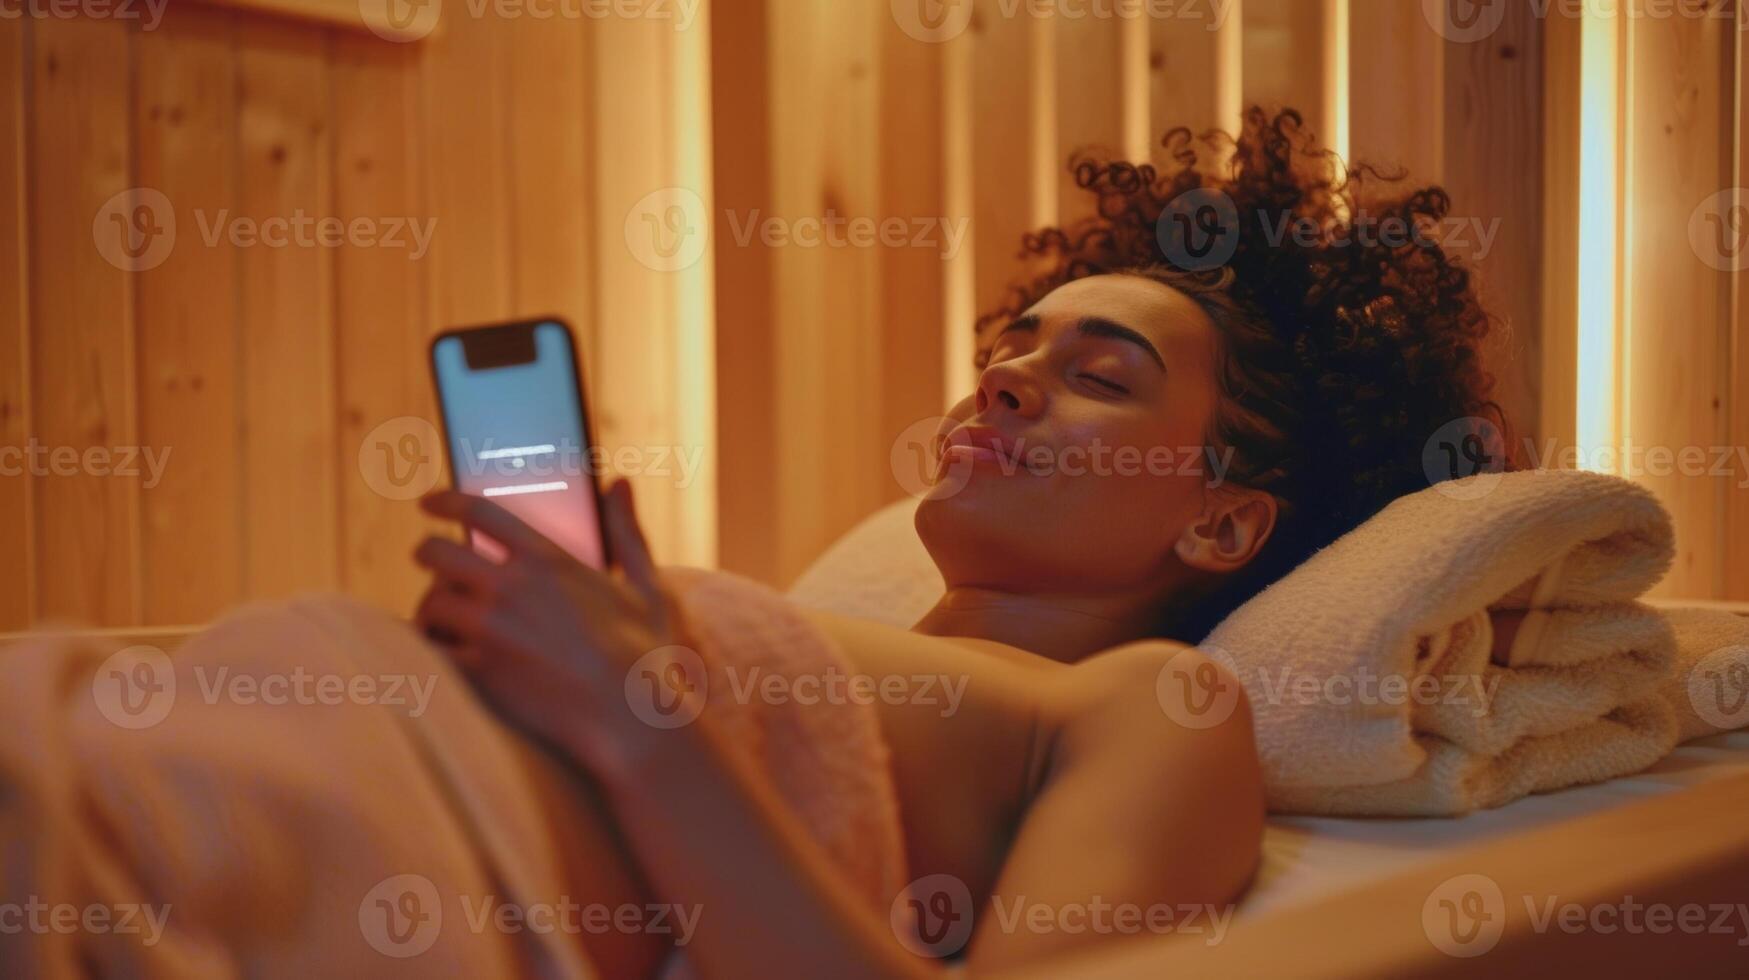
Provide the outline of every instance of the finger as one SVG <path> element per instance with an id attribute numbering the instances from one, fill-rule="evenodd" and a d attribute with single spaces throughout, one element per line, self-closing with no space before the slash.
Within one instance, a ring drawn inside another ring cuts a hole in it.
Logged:
<path id="1" fill-rule="evenodd" d="M 456 589 L 440 584 L 428 590 L 422 600 L 416 615 L 416 622 L 427 636 L 446 646 L 478 646 L 486 627 L 489 606 L 479 599 Z"/>
<path id="2" fill-rule="evenodd" d="M 421 505 L 429 513 L 436 517 L 458 521 L 468 528 L 482 532 L 502 545 L 514 556 L 545 558 L 559 552 L 558 546 L 516 516 L 493 501 L 454 490 L 443 490 L 423 498 Z"/>
<path id="3" fill-rule="evenodd" d="M 660 582 L 656 568 L 637 518 L 630 483 L 622 477 L 610 488 L 606 503 L 607 525 L 611 549 L 627 580 L 646 601 L 659 598 Z"/>
<path id="4" fill-rule="evenodd" d="M 498 593 L 505 573 L 502 567 L 480 555 L 472 548 L 450 539 L 432 536 L 422 541 L 413 554 L 416 563 L 430 570 L 442 578 L 460 584 L 477 595 L 490 596 Z"/>

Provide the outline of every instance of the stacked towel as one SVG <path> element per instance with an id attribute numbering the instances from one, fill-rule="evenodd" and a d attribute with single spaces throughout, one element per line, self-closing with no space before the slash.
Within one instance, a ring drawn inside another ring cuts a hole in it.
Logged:
<path id="1" fill-rule="evenodd" d="M 1278 811 L 1329 814 L 1451 815 L 1501 804 L 1524 795 L 1638 771 L 1669 752 L 1679 735 L 1674 710 L 1659 692 L 1672 670 L 1677 648 L 1669 623 L 1656 611 L 1634 601 L 1662 576 L 1674 556 L 1669 516 L 1648 492 L 1623 479 L 1590 473 L 1538 471 L 1475 477 L 1403 497 L 1238 610 L 1211 633 L 1203 647 L 1238 674 L 1252 702 L 1271 806 Z M 1496 652 L 1494 620 L 1511 611 L 1528 611 L 1512 640 Z"/>
<path id="2" fill-rule="evenodd" d="M 1676 637 L 1676 664 L 1660 692 L 1674 711 L 1680 742 L 1749 726 L 1749 617 L 1718 610 L 1674 608 L 1665 611 Z"/>

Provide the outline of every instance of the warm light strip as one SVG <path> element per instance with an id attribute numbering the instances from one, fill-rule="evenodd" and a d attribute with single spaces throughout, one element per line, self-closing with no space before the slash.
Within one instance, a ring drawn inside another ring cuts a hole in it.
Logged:
<path id="1" fill-rule="evenodd" d="M 1326 146 L 1344 160 L 1349 160 L 1351 139 L 1350 86 L 1351 71 L 1350 52 L 1350 0 L 1324 0 L 1324 81 L 1325 117 L 1328 121 L 1329 132 L 1325 141 Z"/>
<path id="2" fill-rule="evenodd" d="M 1226 22 L 1221 25 L 1216 41 L 1217 52 L 1216 83 L 1217 125 L 1232 131 L 1239 131 L 1243 108 L 1243 44 L 1244 0 L 1230 0 Z"/>
<path id="3" fill-rule="evenodd" d="M 973 35 L 968 32 L 945 43 L 942 55 L 943 115 L 944 136 L 942 141 L 945 214 L 952 216 L 969 216 L 973 213 L 972 142 Z M 999 247 L 993 242 L 979 242 L 977 225 L 971 223 L 971 248 L 962 249 L 945 263 L 944 286 L 943 410 L 949 407 L 974 386 L 976 300 L 975 257 L 976 249 Z"/>
<path id="4" fill-rule="evenodd" d="M 568 483 L 564 481 L 553 481 L 533 484 L 492 487 L 485 488 L 482 492 L 484 496 L 490 498 L 494 497 L 522 495 L 561 491 L 568 488 Z"/>
<path id="5" fill-rule="evenodd" d="M 699 447 L 706 462 L 689 487 L 677 495 L 679 540 L 673 542 L 675 563 L 714 568 L 718 562 L 719 524 L 718 520 L 717 419 L 715 285 L 715 243 L 708 237 L 705 253 L 698 262 L 675 277 L 674 306 L 678 364 L 674 393 L 676 412 L 675 433 L 681 446 Z M 715 138 L 711 108 L 711 4 L 700 4 L 691 29 L 671 32 L 670 62 L 676 96 L 665 135 L 683 184 L 699 189 L 709 213 L 714 207 L 711 147 Z"/>
<path id="6" fill-rule="evenodd" d="M 1597 11 L 1588 6 L 1581 24 L 1580 185 L 1579 195 L 1576 443 L 1583 463 L 1597 460 L 1602 449 L 1612 458 L 1620 437 L 1618 394 L 1619 327 L 1620 157 L 1620 62 L 1622 19 L 1611 10 Z"/>

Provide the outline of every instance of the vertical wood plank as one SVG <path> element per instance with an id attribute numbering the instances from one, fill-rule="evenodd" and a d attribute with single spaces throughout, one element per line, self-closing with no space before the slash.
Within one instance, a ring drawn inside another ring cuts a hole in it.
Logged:
<path id="1" fill-rule="evenodd" d="M 1739 30 L 1727 34 L 1734 83 L 1725 101 L 1734 156 L 1734 179 L 1737 213 L 1742 216 L 1749 207 L 1749 29 L 1749 9 L 1742 0 L 1732 0 Z M 1731 382 L 1727 393 L 1731 420 L 1729 444 L 1734 447 L 1749 447 L 1749 263 L 1733 275 L 1732 298 Z M 1740 457 L 1734 483 L 1729 490 L 1724 529 L 1727 552 L 1724 597 L 1735 600 L 1749 600 L 1749 487 L 1742 482 L 1749 479 Z"/>
<path id="2" fill-rule="evenodd" d="M 1520 438 L 1537 438 L 1543 358 L 1540 339 L 1543 198 L 1542 33 L 1545 23 L 1527 6 L 1510 5 L 1499 30 L 1486 40 L 1473 43 L 1449 42 L 1445 54 L 1444 141 L 1443 182 L 1453 197 L 1452 214 L 1444 239 L 1447 249 L 1470 260 L 1477 270 L 1483 302 L 1502 322 L 1489 338 L 1489 365 L 1497 379 L 1496 397 Z"/>
<path id="3" fill-rule="evenodd" d="M 54 383 L 34 386 L 32 412 L 35 435 L 51 454 L 78 454 L 71 466 L 48 459 L 55 472 L 35 478 L 37 617 L 74 617 L 101 625 L 130 625 L 139 614 L 137 478 L 116 474 L 123 461 L 85 456 L 86 452 L 137 445 L 131 305 L 132 289 L 118 230 L 101 222 L 100 211 L 131 219 L 138 199 L 109 204 L 131 186 L 128 31 L 116 20 L 40 18 L 32 21 L 31 207 L 32 375 Z M 149 255 L 160 234 L 141 234 L 138 242 Z M 100 251 L 106 234 L 120 265 L 112 264 Z"/>
<path id="4" fill-rule="evenodd" d="M 29 324 L 26 158 L 26 33 L 30 21 L 12 18 L 0 20 L 0 452 L 26 451 L 33 430 L 30 417 Z M 0 630 L 21 630 L 30 623 L 35 585 L 32 536 L 31 481 L 24 459 L 8 457 L 0 474 L 0 555 L 7 556 L 0 564 Z"/>
<path id="5" fill-rule="evenodd" d="M 908 239 L 904 247 L 883 246 L 877 249 L 880 279 L 879 443 L 863 448 L 879 459 L 912 422 L 937 415 L 951 394 L 943 390 L 948 273 L 970 241 L 970 215 L 951 215 L 946 197 L 944 84 L 944 45 L 921 42 L 905 34 L 891 18 L 881 19 L 878 211 L 871 217 L 903 220 L 913 227 L 930 227 L 932 244 L 918 247 Z M 905 495 L 905 488 L 890 477 L 880 482 L 882 503 Z"/>
<path id="6" fill-rule="evenodd" d="M 1389 169 L 1404 168 L 1419 187 L 1443 180 L 1445 87 L 1444 66 L 1446 42 L 1425 19 L 1420 3 L 1404 3 L 1399 0 L 1350 0 L 1351 48 L 1351 159 Z"/>
<path id="7" fill-rule="evenodd" d="M 226 237 L 207 242 L 200 225 L 234 209 L 236 39 L 232 14 L 197 6 L 170 9 L 158 30 L 139 33 L 135 125 L 139 136 L 138 183 L 162 192 L 173 204 L 178 216 L 179 245 L 160 266 L 137 275 L 141 441 L 156 452 L 169 452 L 160 480 L 141 485 L 144 624 L 204 623 L 241 598 L 242 541 L 237 362 L 236 254 Z"/>
<path id="8" fill-rule="evenodd" d="M 409 554 L 429 527 L 411 496 L 440 475 L 444 450 L 433 435 L 437 425 L 427 359 L 427 273 L 432 258 L 413 249 L 370 247 L 347 243 L 335 251 L 335 315 L 341 436 L 336 464 L 340 474 L 342 583 L 348 592 L 398 612 L 410 614 L 424 583 Z M 343 32 L 335 34 L 332 52 L 335 157 L 334 210 L 342 220 L 395 217 L 423 224 L 432 220 L 423 195 L 421 143 L 422 108 L 416 51 L 408 46 Z M 420 439 L 412 459 L 404 457 L 400 440 L 408 434 Z"/>
<path id="9" fill-rule="evenodd" d="M 338 479 L 332 288 L 332 250 L 308 242 L 278 247 L 269 243 L 270 223 L 332 216 L 332 134 L 324 35 L 320 31 L 262 19 L 239 20 L 239 215 L 262 223 L 263 241 L 239 249 L 244 436 L 243 465 L 246 590 L 251 597 L 277 596 L 313 588 L 334 588 L 338 582 Z"/>
<path id="10" fill-rule="evenodd" d="M 1328 110 L 1330 95 L 1325 64 L 1332 55 L 1326 23 L 1332 0 L 1243 0 L 1243 95 L 1245 104 L 1259 103 L 1270 109 L 1290 107 L 1299 111 L 1321 142 L 1331 140 L 1334 121 Z"/>
<path id="11" fill-rule="evenodd" d="M 1542 239 L 1543 286 L 1539 306 L 1539 336 L 1542 347 L 1542 363 L 1538 378 L 1539 406 L 1536 419 L 1522 416 L 1514 424 L 1562 447 L 1577 444 L 1577 396 L 1579 268 L 1579 247 L 1573 231 L 1580 227 L 1582 58 L 1580 22 L 1569 18 L 1557 18 L 1545 27 L 1543 113 L 1543 183 L 1545 191 Z"/>
<path id="12" fill-rule="evenodd" d="M 1024 17 L 1004 17 L 1002 0 L 978 0 L 970 30 L 970 149 L 973 267 L 972 277 L 976 311 L 981 314 L 1002 305 L 1009 287 L 1023 272 L 1018 258 L 1024 233 L 1055 221 L 1056 187 L 1063 164 L 1055 154 L 1054 111 L 1055 90 L 1049 65 L 1043 59 L 1051 50 L 1038 42 L 1051 29 L 1048 21 Z"/>
<path id="13" fill-rule="evenodd" d="M 423 60 L 431 214 L 437 221 L 430 262 L 432 332 L 505 318 L 510 302 L 511 235 L 509 225 L 509 150 L 506 139 L 504 27 L 488 6 L 483 17 L 459 16 L 447 19 L 440 30 L 419 45 Z"/>
<path id="14" fill-rule="evenodd" d="M 644 18 L 610 18 L 592 24 L 591 86 L 595 144 L 614 146 L 595 161 L 596 304 L 597 424 L 601 443 L 639 467 L 628 475 L 637 489 L 640 520 L 660 561 L 708 565 L 716 557 L 714 483 L 687 482 L 672 454 L 683 453 L 714 466 L 714 321 L 709 313 L 711 196 L 707 156 L 707 85 L 699 73 L 708 67 L 708 28 L 700 22 L 681 32 L 672 23 Z"/>
<path id="15" fill-rule="evenodd" d="M 1048 23 L 1054 32 L 1056 127 L 1057 151 L 1054 163 L 1058 173 L 1058 220 L 1066 224 L 1094 215 L 1097 206 L 1091 194 L 1078 188 L 1067 163 L 1077 151 L 1092 150 L 1120 158 L 1126 153 L 1125 88 L 1123 21 L 1117 18 L 1088 16 L 1072 17 L 1057 15 Z"/>
<path id="16" fill-rule="evenodd" d="M 1151 157 L 1159 167 L 1176 168 L 1160 141 L 1166 132 L 1178 127 L 1188 127 L 1196 134 L 1217 127 L 1231 132 L 1239 123 L 1240 104 L 1241 42 L 1244 16 L 1237 5 L 1193 5 L 1171 15 L 1149 18 L 1150 132 Z"/>
<path id="17" fill-rule="evenodd" d="M 585 20 L 573 16 L 544 20 L 525 16 L 507 23 L 506 41 L 514 55 L 507 62 L 508 144 L 511 148 L 509 197 L 511 246 L 515 261 L 509 282 L 513 316 L 562 315 L 578 331 L 580 344 L 588 350 L 594 326 L 590 321 L 591 278 L 589 189 L 590 149 L 585 133 L 589 127 Z"/>
<path id="18" fill-rule="evenodd" d="M 1722 33 L 1730 25 L 1714 18 L 1639 17 L 1631 20 L 1628 151 L 1624 321 L 1622 414 L 1629 455 L 1623 471 L 1654 491 L 1673 515 L 1678 557 L 1656 593 L 1672 597 L 1715 598 L 1723 596 L 1724 542 L 1721 538 L 1727 493 L 1738 492 L 1725 476 L 1671 470 L 1675 455 L 1661 465 L 1652 453 L 1677 454 L 1692 446 L 1703 452 L 1727 444 L 1729 429 L 1724 403 L 1729 367 L 1729 284 L 1722 255 L 1700 254 L 1690 240 L 1690 222 L 1697 209 L 1732 185 L 1721 93 L 1728 90 Z"/>
<path id="19" fill-rule="evenodd" d="M 804 247 L 793 242 L 778 248 L 775 258 L 775 319 L 778 325 L 779 445 L 811 447 L 807 453 L 783 453 L 778 460 L 780 510 L 787 518 L 779 536 L 779 580 L 791 579 L 830 541 L 880 502 L 888 476 L 878 415 L 866 409 L 879 400 L 879 262 L 871 248 Z M 804 0 L 776 0 L 771 9 L 774 174 L 772 214 L 790 223 L 826 216 L 878 215 L 877 145 L 878 54 L 874 19 L 887 11 L 861 5 L 820 5 Z"/>
<path id="20" fill-rule="evenodd" d="M 767 6 L 762 0 L 724 5 L 711 30 L 712 118 L 717 133 L 734 135 L 712 142 L 715 206 L 713 223 L 717 333 L 716 383 L 719 392 L 719 445 L 735 448 L 719 459 L 720 564 L 725 569 L 773 584 L 779 581 L 777 528 L 781 521 L 778 496 L 768 491 L 776 477 L 778 437 L 774 275 L 774 251 L 753 240 L 743 247 L 733 240 L 741 216 L 770 208 L 772 158 Z"/>

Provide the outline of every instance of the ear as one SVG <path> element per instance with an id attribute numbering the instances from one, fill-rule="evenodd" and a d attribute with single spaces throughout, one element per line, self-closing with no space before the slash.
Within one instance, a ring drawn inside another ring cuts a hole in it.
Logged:
<path id="1" fill-rule="evenodd" d="M 1255 558 L 1272 533 L 1278 516 L 1278 504 L 1274 496 L 1262 491 L 1229 485 L 1212 490 L 1208 495 L 1203 513 L 1185 528 L 1174 547 L 1175 553 L 1187 566 L 1211 573 L 1224 574 L 1238 570 Z"/>

